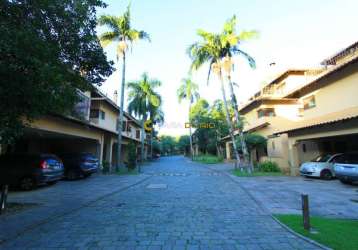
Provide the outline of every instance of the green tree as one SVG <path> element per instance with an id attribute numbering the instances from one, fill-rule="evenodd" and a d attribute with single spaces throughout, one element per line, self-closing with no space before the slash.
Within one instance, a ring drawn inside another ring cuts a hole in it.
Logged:
<path id="1" fill-rule="evenodd" d="M 255 60 L 247 53 L 240 49 L 240 43 L 247 40 L 254 38 L 258 35 L 256 31 L 243 31 L 238 34 L 236 30 L 237 20 L 235 14 L 232 18 L 225 22 L 223 30 L 220 35 L 223 45 L 224 45 L 223 52 L 226 56 L 222 60 L 222 64 L 227 76 L 232 105 L 233 107 L 235 120 L 236 122 L 236 127 L 239 131 L 240 143 L 243 155 L 246 163 L 249 163 L 249 155 L 246 143 L 244 137 L 242 120 L 238 111 L 238 106 L 236 97 L 234 91 L 234 84 L 231 79 L 231 73 L 234 69 L 233 56 L 239 55 L 245 58 L 248 62 L 252 69 L 256 67 Z M 253 165 L 250 163 L 251 171 L 253 171 Z"/>
<path id="2" fill-rule="evenodd" d="M 96 9 L 106 6 L 101 0 L 90 0 L 79 3 L 75 1 L 65 0 L 44 1 L 3 0 L 0 4 L 0 76 L 1 80 L 0 87 L 0 144 L 10 144 L 23 134 L 24 127 L 29 125 L 34 120 L 46 114 L 54 113 L 63 114 L 69 114 L 78 100 L 77 90 L 90 90 L 92 86 L 100 84 L 113 72 L 112 63 L 108 62 L 96 34 Z"/>
<path id="3" fill-rule="evenodd" d="M 129 90 L 129 95 L 128 93 L 129 100 L 128 111 L 133 114 L 141 120 L 142 127 L 141 136 L 141 162 L 145 161 L 144 160 L 144 146 L 145 134 L 144 123 L 147 119 L 150 114 L 150 111 L 153 110 L 153 107 L 159 107 L 161 104 L 161 98 L 159 94 L 155 92 L 155 88 L 161 86 L 161 82 L 156 79 L 150 79 L 147 73 L 143 73 L 141 79 L 137 81 L 128 82 L 127 86 Z"/>
<path id="4" fill-rule="evenodd" d="M 166 155 L 170 155 L 174 153 L 176 148 L 176 141 L 174 137 L 166 135 L 161 135 L 163 136 L 160 136 L 161 147 L 162 149 L 162 153 Z"/>
<path id="5" fill-rule="evenodd" d="M 149 114 L 152 125 L 152 127 L 150 133 L 151 137 L 150 142 L 151 143 L 150 152 L 151 157 L 153 157 L 153 142 L 154 142 L 153 138 L 155 138 L 156 131 L 155 130 L 155 126 L 159 126 L 160 127 L 164 122 L 164 113 L 162 110 L 161 104 L 162 102 L 160 100 L 160 104 L 159 106 L 149 105 Z"/>
<path id="6" fill-rule="evenodd" d="M 182 85 L 178 88 L 177 93 L 179 103 L 183 100 L 185 99 L 189 104 L 189 123 L 192 123 L 191 122 L 190 119 L 190 114 L 191 106 L 199 97 L 198 89 L 199 89 L 198 85 L 195 83 L 189 78 L 186 78 L 182 79 Z M 189 131 L 190 137 L 190 152 L 192 159 L 194 154 L 192 142 L 192 131 L 191 124 L 190 124 Z"/>
<path id="7" fill-rule="evenodd" d="M 233 53 L 244 53 L 236 46 L 239 42 L 238 38 L 230 29 L 232 20 L 224 24 L 224 32 L 219 34 L 212 33 L 199 29 L 197 33 L 201 40 L 195 43 L 188 48 L 188 53 L 192 61 L 191 70 L 197 70 L 206 63 L 209 63 L 208 82 L 212 71 L 218 76 L 221 85 L 221 89 L 225 110 L 227 123 L 230 129 L 230 136 L 233 144 L 236 160 L 235 167 L 239 164 L 241 167 L 237 144 L 234 137 L 234 127 L 230 119 L 228 104 L 226 96 L 224 81 L 224 74 L 227 69 L 232 67 L 231 61 L 223 60 L 225 57 L 229 56 Z M 251 171 L 251 167 L 247 170 Z M 245 145 L 244 140 L 242 145 Z M 243 33 L 243 35 L 250 33 Z"/>
<path id="8" fill-rule="evenodd" d="M 183 135 L 179 137 L 178 140 L 177 145 L 178 143 L 178 149 L 185 154 L 191 151 L 192 153 L 192 148 L 191 150 L 192 145 L 190 144 L 191 140 L 190 141 L 190 136 L 186 135 Z"/>
<path id="9" fill-rule="evenodd" d="M 250 161 L 252 161 L 251 156 L 251 151 L 256 148 L 256 149 L 261 148 L 265 148 L 267 145 L 267 140 L 265 137 L 258 134 L 253 133 L 249 133 L 244 135 L 244 139 L 247 146 L 249 158 Z M 239 140 L 237 142 L 239 146 L 241 144 L 241 140 Z"/>
<path id="10" fill-rule="evenodd" d="M 127 9 L 122 16 L 117 17 L 117 16 L 104 15 L 99 18 L 98 22 L 100 26 L 105 26 L 110 30 L 105 32 L 100 35 L 100 40 L 103 47 L 104 47 L 111 43 L 117 43 L 117 62 L 121 56 L 122 60 L 122 76 L 121 87 L 120 102 L 119 125 L 118 142 L 117 153 L 118 165 L 116 166 L 117 170 L 120 166 L 122 159 L 121 155 L 122 133 L 121 135 L 123 121 L 124 107 L 124 92 L 125 86 L 126 64 L 126 55 L 128 48 L 128 46 L 132 46 L 133 42 L 142 39 L 146 39 L 150 42 L 149 35 L 144 31 L 139 31 L 132 28 L 131 23 L 130 6 L 128 6 Z"/>

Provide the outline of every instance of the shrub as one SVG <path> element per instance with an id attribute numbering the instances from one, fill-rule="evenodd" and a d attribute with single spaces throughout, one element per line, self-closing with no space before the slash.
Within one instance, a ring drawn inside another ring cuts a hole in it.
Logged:
<path id="1" fill-rule="evenodd" d="M 194 157 L 194 161 L 196 161 L 208 164 L 212 164 L 219 163 L 223 161 L 223 157 L 219 156 L 212 155 L 206 154 L 204 155 L 199 155 Z"/>
<path id="2" fill-rule="evenodd" d="M 109 173 L 110 169 L 110 163 L 109 162 L 105 162 L 105 160 L 102 164 L 102 173 L 107 174 L 105 173 Z"/>
<path id="3" fill-rule="evenodd" d="M 275 162 L 269 161 L 265 161 L 263 162 L 258 164 L 258 167 L 259 171 L 266 172 L 281 172 L 281 171 L 277 163 Z"/>
<path id="4" fill-rule="evenodd" d="M 130 170 L 132 170 L 136 168 L 137 164 L 137 160 L 136 147 L 135 143 L 131 142 L 128 145 L 128 161 L 127 168 Z"/>

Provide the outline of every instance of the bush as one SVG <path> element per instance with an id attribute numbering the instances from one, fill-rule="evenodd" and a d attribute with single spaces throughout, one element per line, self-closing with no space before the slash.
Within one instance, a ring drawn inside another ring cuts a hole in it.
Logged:
<path id="1" fill-rule="evenodd" d="M 194 161 L 196 161 L 208 164 L 212 164 L 219 163 L 223 161 L 223 157 L 219 156 L 218 156 L 207 154 L 203 155 L 199 155 L 194 157 Z"/>
<path id="2" fill-rule="evenodd" d="M 109 173 L 110 169 L 110 163 L 108 162 L 103 162 L 102 165 L 102 173 L 107 174 L 105 173 Z"/>
<path id="3" fill-rule="evenodd" d="M 263 162 L 258 164 L 258 167 L 259 171 L 266 172 L 281 172 L 281 171 L 277 163 L 275 162 L 269 161 L 265 161 Z"/>
<path id="4" fill-rule="evenodd" d="M 135 143 L 131 142 L 128 145 L 128 161 L 127 168 L 130 170 L 132 170 L 136 168 L 137 164 L 137 160 L 136 147 Z"/>

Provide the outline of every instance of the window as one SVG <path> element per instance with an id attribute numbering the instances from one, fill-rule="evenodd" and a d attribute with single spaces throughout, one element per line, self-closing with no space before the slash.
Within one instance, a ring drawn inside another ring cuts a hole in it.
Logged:
<path id="1" fill-rule="evenodd" d="M 124 121 L 123 120 L 122 127 L 122 131 L 125 132 L 126 131 L 126 127 L 127 123 Z"/>
<path id="2" fill-rule="evenodd" d="M 99 118 L 99 110 L 97 109 L 91 109 L 90 112 L 90 118 Z"/>
<path id="3" fill-rule="evenodd" d="M 140 139 L 140 130 L 136 130 L 136 138 L 139 139 Z"/>
<path id="4" fill-rule="evenodd" d="M 306 144 L 302 144 L 302 150 L 305 154 L 307 150 L 306 148 Z"/>
<path id="5" fill-rule="evenodd" d="M 275 112 L 274 108 L 263 108 L 265 109 L 260 109 L 257 111 L 258 115 L 258 118 L 265 117 L 273 117 L 275 116 Z"/>
<path id="6" fill-rule="evenodd" d="M 99 118 L 103 120 L 105 119 L 105 112 L 101 110 L 97 109 L 93 109 L 91 110 L 90 111 L 90 118 L 97 118 L 97 119 Z"/>
<path id="7" fill-rule="evenodd" d="M 99 111 L 100 113 L 100 118 L 103 120 L 105 120 L 105 112 L 101 110 Z"/>
<path id="8" fill-rule="evenodd" d="M 303 109 L 305 110 L 313 108 L 316 106 L 315 97 L 316 96 L 311 95 L 313 96 L 308 97 L 303 99 Z"/>

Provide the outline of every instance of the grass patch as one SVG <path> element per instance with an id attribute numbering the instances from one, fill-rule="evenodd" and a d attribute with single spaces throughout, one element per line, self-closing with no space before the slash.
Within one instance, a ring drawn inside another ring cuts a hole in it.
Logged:
<path id="1" fill-rule="evenodd" d="M 233 170 L 233 174 L 236 176 L 241 177 L 247 177 L 264 176 L 283 176 L 284 174 L 280 172 L 265 172 L 256 170 L 255 169 L 253 174 L 250 174 L 246 172 L 241 172 L 240 169 L 236 169 L 238 170 Z"/>
<path id="2" fill-rule="evenodd" d="M 119 169 L 116 173 L 118 175 L 135 175 L 139 174 L 139 173 L 137 168 L 132 170 L 133 169 L 124 168 Z"/>
<path id="3" fill-rule="evenodd" d="M 223 158 L 218 156 L 206 154 L 207 155 L 202 155 L 194 156 L 193 159 L 194 161 L 207 164 L 214 164 L 223 162 Z"/>
<path id="4" fill-rule="evenodd" d="M 310 233 L 303 229 L 302 221 L 302 217 L 299 215 L 275 215 L 276 218 L 296 232 L 300 234 L 316 241 L 320 243 L 336 250 L 346 250 L 357 249 L 358 243 L 358 220 L 333 219 L 318 217 L 311 217 L 311 225 L 318 233 Z"/>

